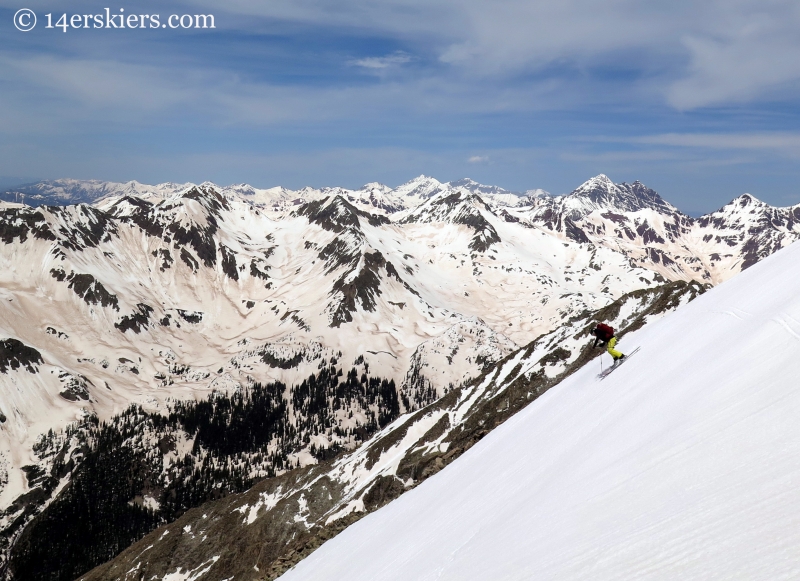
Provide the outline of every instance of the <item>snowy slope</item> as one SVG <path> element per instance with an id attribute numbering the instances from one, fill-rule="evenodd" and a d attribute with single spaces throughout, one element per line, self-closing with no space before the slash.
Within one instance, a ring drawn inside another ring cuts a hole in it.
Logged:
<path id="1" fill-rule="evenodd" d="M 287 581 L 341 579 L 378 581 L 382 580 L 661 579 L 795 579 L 800 577 L 800 497 L 799 493 L 800 399 L 796 378 L 800 369 L 800 247 L 792 246 L 776 254 L 662 320 L 624 338 L 623 349 L 641 346 L 641 352 L 603 382 L 596 381 L 597 366 L 586 366 L 496 430 L 442 472 L 328 542 L 280 579 Z"/>
<path id="2" fill-rule="evenodd" d="M 114 559 L 81 577 L 82 581 L 114 581 L 125 571 L 135 571 L 145 578 L 168 581 L 183 572 L 206 569 L 202 581 L 222 581 L 227 579 L 274 578 L 364 513 L 374 511 L 453 462 L 489 432 L 578 369 L 602 353 L 592 347 L 591 329 L 597 319 L 613 324 L 622 337 L 690 301 L 704 290 L 696 283 L 675 282 L 653 289 L 632 292 L 597 312 L 578 315 L 556 329 L 512 353 L 502 363 L 486 367 L 485 378 L 449 391 L 446 396 L 412 414 L 402 415 L 359 448 L 329 464 L 310 466 L 256 484 L 248 491 L 208 503 L 138 541 Z M 422 353 L 423 364 L 430 354 L 446 354 L 456 360 L 463 345 L 453 338 L 438 353 L 433 346 Z M 242 562 L 241 553 L 258 554 L 256 561 Z M 459 336 L 470 342 L 470 327 L 466 326 Z M 209 567 L 209 555 L 218 559 Z"/>

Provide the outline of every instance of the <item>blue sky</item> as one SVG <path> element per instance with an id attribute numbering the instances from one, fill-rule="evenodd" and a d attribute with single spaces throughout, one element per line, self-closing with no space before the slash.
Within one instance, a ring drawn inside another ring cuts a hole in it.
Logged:
<path id="1" fill-rule="evenodd" d="M 353 188 L 374 180 L 395 186 L 422 173 L 447 181 L 465 177 L 519 191 L 536 188 L 564 194 L 595 174 L 605 173 L 618 182 L 639 179 L 687 212 L 711 211 L 745 191 L 775 205 L 800 204 L 800 3 L 779 1 L 659 2 L 564 0 L 559 2 L 448 0 L 327 1 L 297 0 L 160 3 L 139 0 L 134 4 L 85 1 L 0 0 L 0 176 L 34 178 L 69 177 L 106 180 L 247 182 L 260 187 L 340 185 Z M 102 13 L 104 8 L 138 14 L 214 14 L 215 30 L 137 29 L 133 30 L 45 29 L 47 15 Z M 23 6 L 37 12 L 38 26 L 27 34 L 14 29 L 13 16 Z"/>

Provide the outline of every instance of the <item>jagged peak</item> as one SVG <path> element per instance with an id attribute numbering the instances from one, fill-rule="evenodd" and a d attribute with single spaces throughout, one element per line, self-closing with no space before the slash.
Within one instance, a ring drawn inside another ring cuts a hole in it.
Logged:
<path id="1" fill-rule="evenodd" d="M 473 212 L 477 211 L 474 207 L 483 207 L 490 211 L 489 207 L 480 195 L 463 190 L 445 190 L 435 194 L 415 209 L 404 218 L 403 222 L 428 221 L 451 221 L 451 218 L 464 211 Z"/>
<path id="2" fill-rule="evenodd" d="M 569 196 L 579 196 L 596 194 L 600 191 L 610 194 L 616 194 L 620 193 L 620 190 L 608 176 L 604 174 L 599 174 L 587 180 L 570 193 Z"/>
<path id="3" fill-rule="evenodd" d="M 754 208 L 774 208 L 749 193 L 745 193 L 738 196 L 711 214 L 727 213 L 734 212 L 741 208 L 751 207 Z"/>
<path id="4" fill-rule="evenodd" d="M 374 215 L 358 209 L 342 195 L 337 194 L 304 204 L 296 211 L 294 215 L 305 216 L 312 223 L 318 224 L 324 229 L 339 233 L 347 229 L 353 229 L 360 230 L 361 226 L 359 217 L 367 219 L 369 225 L 377 225 L 390 223 L 388 219 L 382 216 Z"/>
<path id="5" fill-rule="evenodd" d="M 218 212 L 223 209 L 230 209 L 229 202 L 222 193 L 218 190 L 218 186 L 210 182 L 205 182 L 197 186 L 192 186 L 177 196 L 181 199 L 188 199 L 197 201 L 208 210 L 214 212 Z"/>
<path id="6" fill-rule="evenodd" d="M 753 194 L 745 193 L 734 199 L 732 202 L 741 206 L 753 204 L 760 205 L 769 205 L 752 195 Z"/>
<path id="7" fill-rule="evenodd" d="M 421 173 L 420 175 L 407 182 L 407 184 L 425 183 L 429 183 L 442 184 L 436 179 L 431 176 L 427 176 Z"/>
<path id="8" fill-rule="evenodd" d="M 104 208 L 108 213 L 116 217 L 121 217 L 129 215 L 137 211 L 148 211 L 153 208 L 153 203 L 141 197 L 129 195 L 123 195 L 105 199 L 110 203 Z"/>
<path id="9" fill-rule="evenodd" d="M 599 174 L 585 182 L 568 195 L 559 198 L 570 210 L 572 219 L 576 219 L 597 209 L 610 209 L 624 211 L 636 211 L 644 209 L 652 209 L 661 213 L 678 214 L 677 208 L 665 201 L 658 193 L 637 180 L 630 184 L 623 182 L 616 185 L 606 174 Z"/>
<path id="10" fill-rule="evenodd" d="M 495 215 L 491 207 L 477 194 L 463 191 L 443 192 L 433 197 L 417 208 L 403 219 L 400 223 L 446 223 L 462 225 L 470 228 L 476 233 L 470 245 L 470 250 L 483 252 L 500 239 L 495 229 L 483 214 L 481 210 L 485 210 L 488 214 Z"/>
<path id="11" fill-rule="evenodd" d="M 377 191 L 384 194 L 394 191 L 390 187 L 386 185 L 379 182 L 371 182 L 363 185 L 360 189 L 362 191 L 369 192 L 371 193 L 377 190 Z"/>

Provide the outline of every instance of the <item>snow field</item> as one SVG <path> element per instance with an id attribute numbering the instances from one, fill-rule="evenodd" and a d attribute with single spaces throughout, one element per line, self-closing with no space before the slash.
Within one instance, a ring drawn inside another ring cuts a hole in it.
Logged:
<path id="1" fill-rule="evenodd" d="M 598 382 L 599 362 L 593 361 L 497 429 L 439 474 L 341 533 L 281 578 L 285 581 L 334 579 L 365 580 L 547 580 L 798 579 L 800 575 L 800 400 L 797 382 L 800 362 L 800 245 L 786 248 L 672 314 L 622 339 L 619 346 L 627 353 L 640 344 L 643 350 L 606 380 Z"/>

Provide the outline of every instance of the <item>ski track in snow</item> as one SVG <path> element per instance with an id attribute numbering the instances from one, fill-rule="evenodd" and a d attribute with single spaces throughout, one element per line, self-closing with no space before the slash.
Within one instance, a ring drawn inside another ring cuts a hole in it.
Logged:
<path id="1" fill-rule="evenodd" d="M 446 469 L 393 502 L 348 528 L 280 578 L 284 581 L 347 579 L 351 581 L 590 580 L 758 579 L 787 580 L 800 578 L 800 392 L 796 386 L 800 368 L 797 323 L 800 319 L 800 245 L 783 250 L 661 320 L 625 337 L 629 348 L 641 344 L 641 352 L 601 383 L 594 382 L 595 366 L 589 364 L 495 430 Z"/>

